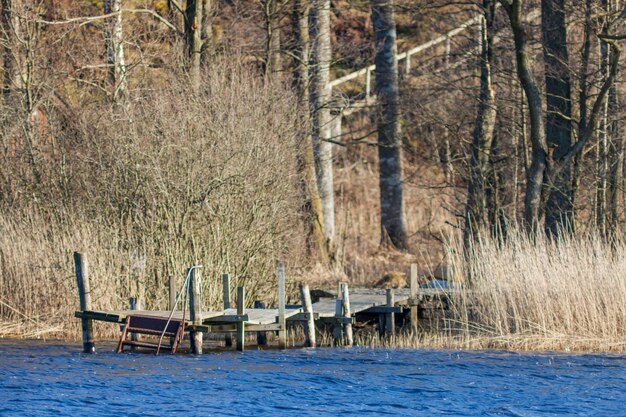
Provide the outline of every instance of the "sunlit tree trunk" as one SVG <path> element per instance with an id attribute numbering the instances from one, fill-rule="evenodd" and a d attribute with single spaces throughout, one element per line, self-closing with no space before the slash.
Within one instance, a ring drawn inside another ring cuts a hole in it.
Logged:
<path id="1" fill-rule="evenodd" d="M 400 132 L 398 79 L 396 36 L 396 28 L 393 8 L 395 3 L 391 0 L 372 0 L 371 3 L 376 53 L 375 62 L 376 66 L 375 89 L 377 97 L 377 114 L 380 201 L 382 241 L 390 243 L 400 249 L 407 249 L 408 243 L 404 210 L 403 187 L 403 179 L 402 144 Z"/>
<path id="2" fill-rule="evenodd" d="M 203 49 L 202 33 L 203 11 L 203 0 L 187 0 L 185 11 L 185 35 L 188 61 L 187 66 L 193 90 L 197 92 L 200 86 L 200 71 L 201 57 Z"/>
<path id="3" fill-rule="evenodd" d="M 311 58 L 310 102 L 312 119 L 312 135 L 318 188 L 323 208 L 323 229 L 329 247 L 334 247 L 335 231 L 333 160 L 333 145 L 329 140 L 332 134 L 331 129 L 330 111 L 331 89 L 329 82 L 329 73 L 331 58 L 330 27 L 330 0 L 313 0 L 310 16 L 309 34 L 312 45 Z"/>
<path id="4" fill-rule="evenodd" d="M 263 8 L 264 20 L 266 34 L 265 75 L 281 72 L 281 32 L 278 0 L 263 0 L 261 4 Z"/>
<path id="5" fill-rule="evenodd" d="M 127 86 L 126 77 L 126 69 L 123 44 L 124 41 L 122 23 L 122 0 L 103 0 L 104 14 L 114 13 L 117 15 L 110 17 L 107 21 L 105 31 L 105 44 L 106 50 L 109 82 L 113 89 L 111 96 L 114 101 L 119 101 L 126 93 Z"/>
<path id="6" fill-rule="evenodd" d="M 299 153 L 298 164 L 301 181 L 301 189 L 305 202 L 304 209 L 309 227 L 309 244 L 315 248 L 316 255 L 322 264 L 329 264 L 329 253 L 323 231 L 323 216 L 322 205 L 317 186 L 316 180 L 312 138 L 310 134 L 310 126 L 311 122 L 307 111 L 306 122 L 307 127 L 304 131 L 303 142 Z M 309 32 L 308 22 L 310 5 L 309 0 L 294 0 L 292 18 L 293 31 L 295 40 L 294 61 L 294 82 L 296 91 L 304 106 L 309 106 L 309 68 L 308 64 L 309 56 Z"/>

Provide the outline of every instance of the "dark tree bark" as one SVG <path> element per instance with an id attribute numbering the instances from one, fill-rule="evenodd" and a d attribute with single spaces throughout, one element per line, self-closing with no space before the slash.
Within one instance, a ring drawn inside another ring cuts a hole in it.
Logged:
<path id="1" fill-rule="evenodd" d="M 187 66 L 193 90 L 197 92 L 200 86 L 200 71 L 201 57 L 203 48 L 202 35 L 203 9 L 203 0 L 187 0 L 185 11 L 185 35 L 188 61 Z"/>
<path id="2" fill-rule="evenodd" d="M 11 49 L 12 39 L 12 0 L 1 0 L 1 8 L 2 8 L 0 16 L 2 30 L 3 46 L 3 81 L 2 92 L 5 102 L 9 99 L 11 93 L 13 82 L 13 77 L 14 57 Z"/>
<path id="3" fill-rule="evenodd" d="M 483 231 L 485 223 L 486 180 L 488 173 L 492 142 L 497 113 L 491 71 L 493 64 L 493 55 L 492 51 L 493 43 L 495 0 L 483 0 L 484 18 L 482 22 L 481 34 L 480 85 L 480 93 L 477 117 L 474 129 L 469 165 L 470 177 L 468 186 L 465 216 L 464 242 L 467 248 L 473 239 Z"/>
<path id="4" fill-rule="evenodd" d="M 527 179 L 525 199 L 524 218 L 525 227 L 529 232 L 537 233 L 541 213 L 542 193 L 548 160 L 547 161 L 548 150 L 543 112 L 543 100 L 536 80 L 532 71 L 533 64 L 527 38 L 522 20 L 522 0 L 499 0 L 509 17 L 514 39 L 518 77 L 525 93 L 529 109 L 530 123 L 530 134 L 532 149 L 530 166 L 527 172 Z"/>
<path id="5" fill-rule="evenodd" d="M 571 121 L 572 115 L 570 69 L 568 63 L 568 54 L 564 0 L 542 0 L 542 18 L 541 22 L 546 88 L 546 136 L 549 148 L 552 150 L 551 161 L 561 161 L 571 150 L 572 144 L 572 128 Z M 571 168 L 569 164 L 560 169 L 558 174 L 549 176 L 550 182 L 546 184 L 548 196 L 545 209 L 545 228 L 548 235 L 558 236 L 561 231 L 570 231 L 573 224 L 573 206 L 571 192 Z"/>
<path id="6" fill-rule="evenodd" d="M 375 89 L 377 96 L 377 108 L 378 142 L 381 230 L 383 242 L 388 242 L 400 249 L 407 249 L 408 244 L 404 211 L 403 184 L 402 142 L 400 135 L 398 79 L 396 36 L 396 30 L 392 0 L 372 0 L 371 5 L 376 51 L 376 76 Z"/>

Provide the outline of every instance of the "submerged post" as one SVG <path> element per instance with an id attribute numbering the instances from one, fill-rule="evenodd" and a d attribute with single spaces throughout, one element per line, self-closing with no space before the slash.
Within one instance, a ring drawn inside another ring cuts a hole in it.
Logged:
<path id="1" fill-rule="evenodd" d="M 285 267 L 283 263 L 279 262 L 277 267 L 278 287 L 278 321 L 280 325 L 279 336 L 279 349 L 286 349 L 286 329 L 285 306 Z"/>
<path id="2" fill-rule="evenodd" d="M 192 268 L 191 271 L 189 293 L 190 319 L 194 325 L 202 325 L 202 312 L 201 307 L 202 303 L 201 294 L 201 275 L 200 270 L 196 268 Z M 190 334 L 190 340 L 192 353 L 200 355 L 202 353 L 203 333 L 199 331 L 192 331 Z"/>
<path id="3" fill-rule="evenodd" d="M 256 333 L 257 339 L 257 345 L 260 346 L 266 346 L 267 344 L 267 333 L 264 331 L 260 331 Z M 255 300 L 254 304 L 254 308 L 257 309 L 266 309 L 266 303 L 260 300 Z"/>
<path id="4" fill-rule="evenodd" d="M 305 345 L 308 347 L 316 348 L 316 338 L 314 316 L 311 299 L 309 286 L 305 284 L 301 284 L 299 288 L 301 300 L 303 307 L 304 312 L 306 316 L 305 327 Z"/>
<path id="5" fill-rule="evenodd" d="M 80 305 L 80 309 L 83 313 L 86 311 L 91 310 L 91 300 L 89 276 L 88 269 L 88 262 L 85 256 L 82 255 L 78 252 L 74 252 L 73 256 L 79 296 Z M 86 353 L 91 353 L 95 352 L 95 346 L 93 336 L 93 321 L 82 317 L 82 328 L 83 350 Z"/>
<path id="6" fill-rule="evenodd" d="M 344 317 L 350 319 L 351 315 L 349 293 L 348 283 L 342 283 L 341 285 L 342 301 Z M 344 328 L 345 337 L 345 341 L 346 345 L 350 347 L 353 346 L 353 331 L 351 323 L 345 323 Z"/>
<path id="7" fill-rule="evenodd" d="M 236 328 L 237 328 L 236 335 L 236 347 L 237 351 L 244 352 L 245 325 L 243 321 L 237 321 Z M 241 315 L 245 314 L 244 306 L 245 300 L 245 287 L 237 287 L 237 315 Z"/>
<path id="8" fill-rule="evenodd" d="M 223 309 L 226 310 L 231 308 L 230 293 L 230 274 L 222 274 L 223 294 Z M 225 347 L 232 347 L 232 337 L 230 333 L 225 333 Z"/>
<path id="9" fill-rule="evenodd" d="M 417 271 L 417 264 L 413 263 L 410 267 L 410 298 L 411 302 L 410 309 L 410 318 L 411 330 L 414 335 L 418 334 L 417 333 L 418 325 L 418 306 L 414 304 L 416 302 L 418 286 Z"/>
<path id="10" fill-rule="evenodd" d="M 386 314 L 386 326 L 385 324 L 387 334 L 393 336 L 395 335 L 395 320 L 393 311 Z M 390 288 L 386 290 L 386 301 L 387 307 L 394 307 L 395 303 L 394 294 L 394 290 Z"/>

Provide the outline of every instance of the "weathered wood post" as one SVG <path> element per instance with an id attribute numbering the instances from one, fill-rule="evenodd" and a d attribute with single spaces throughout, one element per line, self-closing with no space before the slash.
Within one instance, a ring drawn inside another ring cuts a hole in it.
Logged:
<path id="1" fill-rule="evenodd" d="M 88 262 L 86 257 L 75 251 L 73 255 L 80 303 L 80 310 L 83 312 L 92 310 L 91 299 L 88 266 Z M 93 335 L 93 321 L 82 317 L 82 328 L 83 350 L 86 353 L 91 353 L 95 352 L 95 347 Z"/>
<path id="2" fill-rule="evenodd" d="M 385 324 L 387 334 L 393 336 L 395 335 L 395 318 L 393 312 L 389 312 L 386 316 L 386 326 Z M 390 288 L 386 290 L 386 295 L 387 307 L 394 307 L 395 303 L 394 294 L 394 289 Z"/>
<path id="3" fill-rule="evenodd" d="M 278 321 L 280 325 L 279 336 L 279 349 L 285 349 L 287 344 L 286 341 L 287 332 L 286 332 L 285 303 L 285 267 L 283 263 L 279 262 L 277 267 L 278 287 Z"/>
<path id="4" fill-rule="evenodd" d="M 413 263 L 410 267 L 410 303 L 411 301 L 410 310 L 410 318 L 411 330 L 414 336 L 417 334 L 418 324 L 418 307 L 415 303 L 417 298 L 418 285 L 417 270 L 417 264 Z"/>
<path id="5" fill-rule="evenodd" d="M 245 332 L 245 325 L 243 321 L 237 321 L 236 328 L 236 347 L 237 351 L 244 352 Z M 237 287 L 237 315 L 241 315 L 245 314 L 245 287 Z"/>
<path id="6" fill-rule="evenodd" d="M 169 300 L 168 307 L 169 305 L 169 310 L 172 311 L 175 307 L 177 293 L 176 288 L 175 280 L 174 276 L 169 276 L 168 281 Z"/>
<path id="7" fill-rule="evenodd" d="M 316 347 L 316 338 L 315 327 L 314 314 L 311 299 L 309 286 L 305 284 L 301 284 L 299 287 L 301 300 L 303 307 L 304 312 L 306 316 L 305 327 L 305 343 L 307 347 Z"/>
<path id="8" fill-rule="evenodd" d="M 230 274 L 222 274 L 223 294 L 223 309 L 226 310 L 231 308 L 230 291 Z M 225 333 L 225 347 L 232 347 L 232 337 L 230 333 Z"/>
<path id="9" fill-rule="evenodd" d="M 141 310 L 141 303 L 139 298 L 137 297 L 130 297 L 129 300 L 129 306 L 131 311 L 136 311 Z M 131 341 L 140 341 L 140 335 L 136 333 L 131 333 Z M 131 350 L 135 350 L 138 348 L 135 346 L 131 346 Z"/>
<path id="10" fill-rule="evenodd" d="M 343 313 L 343 317 L 351 319 L 350 301 L 348 283 L 342 283 L 341 286 L 342 301 Z M 350 347 L 353 346 L 353 331 L 351 323 L 345 323 L 344 328 L 345 340 L 345 344 Z"/>
<path id="11" fill-rule="evenodd" d="M 200 270 L 196 268 L 192 268 L 191 271 L 189 293 L 190 319 L 194 325 L 202 325 L 202 311 L 201 307 L 202 303 L 201 292 L 201 275 Z M 190 332 L 190 340 L 192 353 L 200 355 L 202 353 L 203 333 L 199 331 Z"/>
<path id="12" fill-rule="evenodd" d="M 267 344 L 267 333 L 268 332 L 260 331 L 256 333 L 257 339 L 257 345 L 260 346 L 266 346 Z M 266 309 L 266 303 L 260 300 L 255 300 L 254 303 L 254 308 L 257 309 Z"/>
<path id="13" fill-rule="evenodd" d="M 343 317 L 343 305 L 341 287 L 341 282 L 338 285 L 337 297 L 335 303 L 335 320 L 333 332 L 333 342 L 334 346 L 343 346 L 343 328 L 341 320 Z"/>

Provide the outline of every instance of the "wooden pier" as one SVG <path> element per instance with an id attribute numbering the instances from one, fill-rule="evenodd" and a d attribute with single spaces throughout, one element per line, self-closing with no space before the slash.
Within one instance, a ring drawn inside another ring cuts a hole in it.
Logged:
<path id="1" fill-rule="evenodd" d="M 189 333 L 191 353 L 202 354 L 203 334 L 224 333 L 226 346 L 232 346 L 232 336 L 236 337 L 236 350 L 243 351 L 245 347 L 245 333 L 256 333 L 259 346 L 266 343 L 265 332 L 277 332 L 279 348 L 286 348 L 286 332 L 288 327 L 300 322 L 305 328 L 305 346 L 316 347 L 316 328 L 324 327 L 332 329 L 334 344 L 338 346 L 351 346 L 354 341 L 352 327 L 356 320 L 376 323 L 381 336 L 396 334 L 396 315 L 408 316 L 412 332 L 418 332 L 418 309 L 422 303 L 433 299 L 447 300 L 455 290 L 445 289 L 419 288 L 417 284 L 417 269 L 415 265 L 411 266 L 410 289 L 349 289 L 347 283 L 339 283 L 337 290 L 315 291 L 322 296 L 312 300 L 308 285 L 300 285 L 301 305 L 287 306 L 285 302 L 285 269 L 283 263 L 277 266 L 278 296 L 278 308 L 259 308 L 265 304 L 255 301 L 255 308 L 245 308 L 243 301 L 245 297 L 245 288 L 237 287 L 236 307 L 232 305 L 230 298 L 230 279 L 228 275 L 223 276 L 224 309 L 219 311 L 202 311 L 201 280 L 199 269 L 189 268 L 187 289 L 190 303 L 188 309 L 176 309 L 183 290 L 176 296 L 174 286 L 170 281 L 170 310 L 156 311 L 133 309 L 114 311 L 101 311 L 92 309 L 89 288 L 88 263 L 83 255 L 76 252 L 74 256 L 81 309 L 75 312 L 75 317 L 82 319 L 84 352 L 95 352 L 93 337 L 93 321 L 109 322 L 124 326 L 119 346 L 120 352 L 124 345 L 155 348 L 158 352 L 161 348 L 175 351 L 185 333 Z M 180 339 L 174 341 L 174 333 L 168 333 L 166 339 L 171 345 L 163 345 L 164 331 L 158 343 L 138 342 L 140 333 L 155 336 L 155 323 L 160 323 L 162 329 L 169 328 L 172 321 L 182 326 Z M 142 318 L 138 322 L 150 323 L 149 328 L 127 327 L 134 317 Z M 124 341 L 128 332 L 133 337 L 131 341 Z M 136 299 L 131 299 L 131 307 L 136 305 Z"/>

